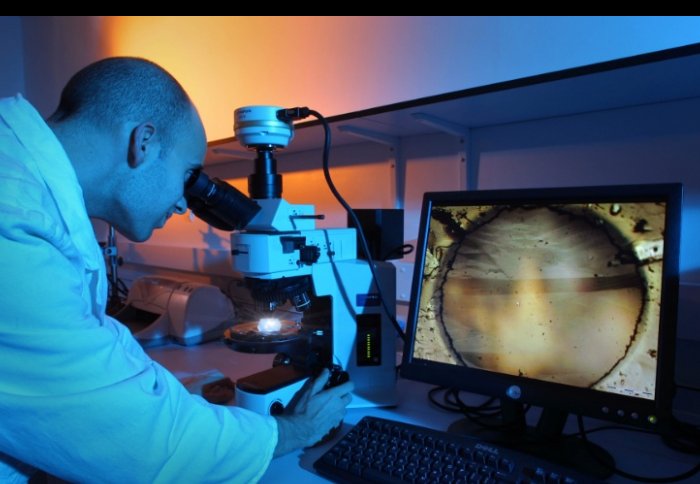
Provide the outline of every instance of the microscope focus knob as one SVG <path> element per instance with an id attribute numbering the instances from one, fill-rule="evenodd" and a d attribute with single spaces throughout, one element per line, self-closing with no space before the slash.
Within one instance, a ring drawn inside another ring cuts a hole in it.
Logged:
<path id="1" fill-rule="evenodd" d="M 282 415 L 284 412 L 285 407 L 284 406 L 279 400 L 275 400 L 270 406 L 269 411 L 270 415 L 274 416 L 277 415 Z"/>
<path id="2" fill-rule="evenodd" d="M 329 378 L 324 388 L 331 388 L 340 385 L 345 382 L 349 381 L 349 373 L 345 371 L 338 365 L 332 365 L 329 369 L 330 373 Z"/>
<path id="3" fill-rule="evenodd" d="M 308 246 L 304 246 L 299 249 L 299 261 L 304 264 L 310 265 L 318 261 L 320 257 L 320 248 L 317 246 L 312 245 Z"/>
<path id="4" fill-rule="evenodd" d="M 292 302 L 295 307 L 298 311 L 305 311 L 310 306 L 311 302 L 309 296 L 305 291 L 301 293 L 297 294 L 292 297 Z"/>

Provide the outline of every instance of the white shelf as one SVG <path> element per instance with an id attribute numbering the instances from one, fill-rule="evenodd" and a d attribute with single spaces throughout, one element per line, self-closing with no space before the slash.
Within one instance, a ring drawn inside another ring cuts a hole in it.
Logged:
<path id="1" fill-rule="evenodd" d="M 406 137 L 440 132 L 436 128 L 415 120 L 415 113 L 421 113 L 469 129 L 586 113 L 700 97 L 700 43 L 688 46 L 525 78 L 459 91 L 332 117 L 328 119 L 332 127 L 333 147 L 342 146 L 367 141 L 352 134 L 340 131 L 346 125 L 390 137 Z M 255 157 L 250 153 L 246 153 L 233 137 L 211 142 L 207 154 L 205 166 L 238 161 Z M 284 153 L 302 152 L 320 148 L 323 138 L 319 122 L 311 121 L 298 124 L 294 140 Z"/>

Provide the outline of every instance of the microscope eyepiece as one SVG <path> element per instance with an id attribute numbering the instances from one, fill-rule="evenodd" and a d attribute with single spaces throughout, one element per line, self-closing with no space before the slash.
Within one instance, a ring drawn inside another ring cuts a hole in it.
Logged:
<path id="1" fill-rule="evenodd" d="M 210 179 L 203 171 L 197 170 L 190 176 L 185 185 L 185 196 L 188 206 L 197 217 L 218 229 L 230 231 L 244 228 L 260 210 L 260 205 L 226 182 L 217 178 Z"/>

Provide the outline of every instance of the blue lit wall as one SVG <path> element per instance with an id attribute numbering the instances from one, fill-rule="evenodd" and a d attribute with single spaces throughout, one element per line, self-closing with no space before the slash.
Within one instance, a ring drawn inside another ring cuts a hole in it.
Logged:
<path id="1" fill-rule="evenodd" d="M 19 92 L 25 92 L 23 50 L 21 20 L 19 16 L 0 16 L 0 96 L 13 95 Z"/>

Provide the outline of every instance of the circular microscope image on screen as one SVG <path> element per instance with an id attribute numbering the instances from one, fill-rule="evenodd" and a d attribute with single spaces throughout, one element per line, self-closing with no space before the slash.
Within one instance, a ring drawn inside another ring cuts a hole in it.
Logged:
<path id="1" fill-rule="evenodd" d="M 417 341 L 414 354 L 419 357 L 575 386 L 653 398 L 655 387 L 659 289 L 663 248 L 662 240 L 664 207 L 656 204 L 563 205 L 525 206 L 439 207 L 433 209 L 421 300 Z"/>

